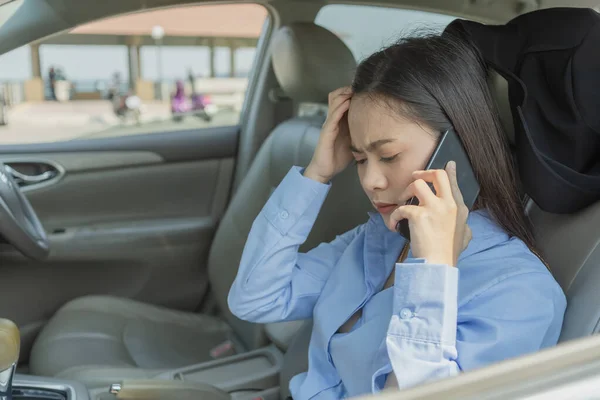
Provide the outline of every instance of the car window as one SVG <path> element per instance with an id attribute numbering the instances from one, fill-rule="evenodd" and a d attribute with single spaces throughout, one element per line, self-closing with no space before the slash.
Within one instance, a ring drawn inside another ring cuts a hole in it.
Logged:
<path id="1" fill-rule="evenodd" d="M 82 25 L 67 33 L 51 37 L 0 56 L 0 144 L 20 144 L 120 136 L 238 125 L 258 40 L 269 14 L 264 7 L 256 4 L 222 4 L 175 7 L 115 17 Z"/>
<path id="2" fill-rule="evenodd" d="M 358 61 L 367 57 L 378 50 L 395 42 L 402 36 L 424 31 L 431 32 L 440 32 L 456 17 L 428 12 L 387 7 L 337 4 L 332 4 L 322 8 L 315 19 L 315 23 L 337 34 L 351 50 Z"/>
<path id="3" fill-rule="evenodd" d="M 427 12 L 386 7 L 373 6 L 333 4 L 322 7 L 316 18 L 315 23 L 335 33 L 349 48 L 358 62 L 384 47 L 394 43 L 401 37 L 419 32 L 440 32 L 456 17 Z M 325 117 L 327 113 L 327 104 L 301 103 L 297 112 L 301 116 L 320 116 Z"/>

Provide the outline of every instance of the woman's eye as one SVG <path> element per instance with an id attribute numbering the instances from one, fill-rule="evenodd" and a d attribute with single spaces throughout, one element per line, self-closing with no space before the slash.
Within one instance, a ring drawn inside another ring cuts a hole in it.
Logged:
<path id="1" fill-rule="evenodd" d="M 398 154 L 395 155 L 390 157 L 382 157 L 379 159 L 383 162 L 391 162 L 395 160 L 397 158 Z"/>
<path id="2" fill-rule="evenodd" d="M 361 165 L 365 163 L 366 161 L 366 159 L 361 159 L 363 160 L 356 160 L 354 161 L 355 165 Z"/>

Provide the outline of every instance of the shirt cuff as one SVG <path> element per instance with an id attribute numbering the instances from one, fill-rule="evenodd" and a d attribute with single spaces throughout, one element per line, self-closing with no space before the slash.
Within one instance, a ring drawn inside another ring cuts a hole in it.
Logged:
<path id="1" fill-rule="evenodd" d="M 304 168 L 293 166 L 272 194 L 263 209 L 265 218 L 284 236 L 298 221 L 303 216 L 309 218 L 314 222 L 327 195 L 331 187 L 331 183 L 325 184 L 303 176 Z"/>
<path id="2" fill-rule="evenodd" d="M 394 292 L 393 313 L 388 330 L 388 336 L 396 337 L 415 342 L 450 345 L 454 345 L 456 340 L 458 289 L 459 269 L 446 265 L 428 264 L 422 259 L 407 259 L 406 262 L 396 264 Z"/>

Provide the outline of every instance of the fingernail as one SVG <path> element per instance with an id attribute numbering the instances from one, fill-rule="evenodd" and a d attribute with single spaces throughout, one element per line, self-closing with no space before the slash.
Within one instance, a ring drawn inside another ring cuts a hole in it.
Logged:
<path id="1" fill-rule="evenodd" d="M 455 170 L 456 169 L 456 165 L 455 161 L 449 161 L 448 164 L 448 168 L 452 170 Z"/>

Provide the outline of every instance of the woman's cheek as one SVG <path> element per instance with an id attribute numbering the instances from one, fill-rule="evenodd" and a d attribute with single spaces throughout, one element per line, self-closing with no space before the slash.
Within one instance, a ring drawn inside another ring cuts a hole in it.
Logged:
<path id="1" fill-rule="evenodd" d="M 404 191 L 406 187 L 412 183 L 412 173 L 416 170 L 410 165 L 402 165 L 400 162 L 395 171 L 395 175 L 393 180 L 395 189 L 400 193 Z"/>

